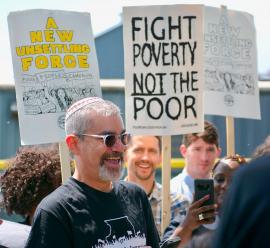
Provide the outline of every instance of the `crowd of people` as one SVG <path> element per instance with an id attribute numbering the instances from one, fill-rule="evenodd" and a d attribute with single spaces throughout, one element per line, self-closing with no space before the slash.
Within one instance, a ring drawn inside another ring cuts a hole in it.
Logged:
<path id="1" fill-rule="evenodd" d="M 3 220 L 0 224 L 0 247 L 45 247 L 149 247 L 156 248 L 177 237 L 181 239 L 174 247 L 269 247 L 270 237 L 267 232 L 270 203 L 268 182 L 270 154 L 270 137 L 255 150 L 250 162 L 242 156 L 235 154 L 219 159 L 221 154 L 218 131 L 212 123 L 205 121 L 203 133 L 184 134 L 179 150 L 185 161 L 185 167 L 179 175 L 171 179 L 170 186 L 171 213 L 169 226 L 163 231 L 161 227 L 162 212 L 161 207 L 162 200 L 161 185 L 156 181 L 155 172 L 162 159 L 162 145 L 160 136 L 132 136 L 126 132 L 119 109 L 115 104 L 97 97 L 87 97 L 73 104 L 67 110 L 65 119 L 66 143 L 76 164 L 73 176 L 62 185 L 59 153 L 55 146 L 45 147 L 38 146 L 21 148 L 11 161 L 9 167 L 1 177 L 2 204 L 9 215 L 15 213 L 25 217 L 23 223 L 13 223 Z M 214 186 L 214 204 L 205 204 L 210 196 L 206 195 L 200 199 L 194 198 L 195 189 L 194 182 L 198 179 L 212 179 Z M 127 169 L 127 176 L 122 180 L 122 173 L 125 162 Z"/>

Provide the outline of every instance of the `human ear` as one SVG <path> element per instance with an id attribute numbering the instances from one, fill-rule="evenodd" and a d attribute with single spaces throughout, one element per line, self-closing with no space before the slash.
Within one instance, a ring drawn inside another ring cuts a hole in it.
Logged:
<path id="1" fill-rule="evenodd" d="M 180 144 L 179 150 L 182 156 L 185 158 L 186 152 L 187 152 L 187 148 L 183 143 L 181 146 Z"/>
<path id="2" fill-rule="evenodd" d="M 217 157 L 220 157 L 222 150 L 219 146 L 217 149 Z"/>
<path id="3" fill-rule="evenodd" d="M 79 150 L 79 137 L 75 135 L 71 134 L 72 135 L 68 135 L 66 138 L 66 143 L 71 153 L 75 155 L 78 154 Z"/>

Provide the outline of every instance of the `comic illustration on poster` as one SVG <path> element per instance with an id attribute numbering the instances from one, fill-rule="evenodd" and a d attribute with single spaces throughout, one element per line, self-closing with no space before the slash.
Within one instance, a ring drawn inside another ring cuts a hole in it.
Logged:
<path id="1" fill-rule="evenodd" d="M 229 10 L 225 7 L 219 8 L 209 7 L 205 7 L 205 35 L 204 46 L 205 68 L 205 113 L 209 114 L 245 118 L 260 119 L 260 108 L 258 82 L 257 69 L 257 60 L 256 33 L 254 23 L 253 16 L 247 13 L 243 12 Z"/>
<path id="2" fill-rule="evenodd" d="M 8 15 L 8 22 L 15 82 L 17 103 L 19 118 L 21 140 L 22 144 L 38 144 L 63 141 L 65 136 L 64 125 L 65 113 L 68 107 L 73 103 L 82 98 L 90 96 L 101 96 L 98 65 L 91 25 L 90 14 L 77 12 L 54 10 L 28 10 L 24 11 L 12 12 Z"/>
<path id="3" fill-rule="evenodd" d="M 163 6 L 147 6 L 125 7 L 123 10 L 123 25 L 126 91 L 125 92 L 126 126 L 128 131 L 135 134 L 171 135 L 203 131 L 203 111 L 203 45 L 203 5 L 165 5 Z"/>

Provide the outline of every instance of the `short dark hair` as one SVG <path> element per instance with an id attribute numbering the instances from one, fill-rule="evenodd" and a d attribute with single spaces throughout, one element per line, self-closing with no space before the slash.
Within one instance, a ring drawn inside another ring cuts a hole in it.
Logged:
<path id="1" fill-rule="evenodd" d="M 187 134 L 183 135 L 182 139 L 182 143 L 187 147 L 193 142 L 200 138 L 205 142 L 209 144 L 215 144 L 217 148 L 218 146 L 219 148 L 219 138 L 217 129 L 214 124 L 208 121 L 205 121 L 204 124 L 204 131 L 200 133 L 195 133 Z"/>
<path id="2" fill-rule="evenodd" d="M 1 191 L 3 195 L 3 204 L 8 214 L 14 213 L 27 216 L 34 210 L 42 199 L 54 190 L 61 185 L 61 170 L 59 153 L 55 146 L 46 148 L 38 146 L 28 147 L 27 146 L 18 150 L 15 158 L 9 161 L 9 167 L 1 177 Z"/>
<path id="3" fill-rule="evenodd" d="M 162 143 L 161 136 L 153 136 L 156 137 L 158 140 L 158 144 L 160 153 L 162 150 Z"/>

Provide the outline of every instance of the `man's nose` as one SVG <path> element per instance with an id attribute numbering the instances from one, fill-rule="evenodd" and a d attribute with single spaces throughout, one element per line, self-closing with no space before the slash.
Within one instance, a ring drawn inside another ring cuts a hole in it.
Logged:
<path id="1" fill-rule="evenodd" d="M 207 160 L 208 159 L 208 155 L 207 151 L 204 151 L 204 149 L 201 153 L 201 159 L 203 160 Z"/>
<path id="2" fill-rule="evenodd" d="M 146 151 L 144 151 L 142 155 L 142 159 L 145 160 L 149 160 L 149 153 Z"/>

